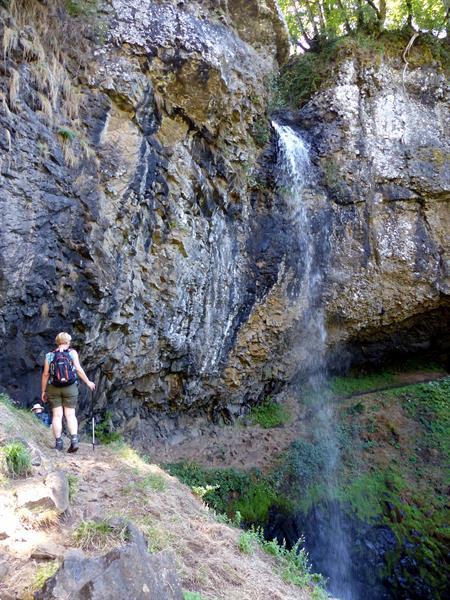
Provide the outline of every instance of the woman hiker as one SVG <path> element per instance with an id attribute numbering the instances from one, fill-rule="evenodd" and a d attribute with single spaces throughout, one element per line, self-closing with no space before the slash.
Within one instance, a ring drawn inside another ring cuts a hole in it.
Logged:
<path id="1" fill-rule="evenodd" d="M 62 428 L 62 418 L 64 413 L 71 440 L 68 452 L 76 452 L 78 448 L 78 424 L 75 412 L 78 398 L 78 376 L 88 387 L 92 392 L 95 388 L 95 383 L 90 380 L 81 366 L 77 352 L 70 348 L 71 337 L 68 333 L 60 332 L 56 338 L 57 349 L 46 354 L 41 387 L 41 398 L 44 403 L 48 400 L 52 409 L 52 429 L 55 439 L 55 449 L 63 451 Z"/>

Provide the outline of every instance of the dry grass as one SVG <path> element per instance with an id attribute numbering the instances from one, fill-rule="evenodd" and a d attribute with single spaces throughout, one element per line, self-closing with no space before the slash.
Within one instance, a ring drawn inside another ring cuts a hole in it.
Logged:
<path id="1" fill-rule="evenodd" d="M 50 529 L 60 524 L 60 513 L 57 509 L 31 510 L 23 508 L 18 511 L 18 516 L 25 529 Z"/>
<path id="2" fill-rule="evenodd" d="M 33 77 L 35 86 L 38 91 L 47 95 L 47 98 L 51 88 L 50 81 L 51 75 L 49 67 L 46 61 L 45 61 L 40 61 L 32 65 L 31 70 Z"/>
<path id="3" fill-rule="evenodd" d="M 128 532 L 125 524 L 119 526 L 113 525 L 107 520 L 100 520 L 96 521 L 82 521 L 73 532 L 73 539 L 76 546 L 86 551 L 105 551 L 118 545 L 122 545 L 126 543 L 128 539 Z"/>
<path id="4" fill-rule="evenodd" d="M 50 101 L 44 93 L 38 92 L 38 97 L 40 105 L 40 109 L 43 115 L 49 123 L 52 123 L 53 119 L 53 109 L 52 105 Z"/>
<path id="5" fill-rule="evenodd" d="M 20 80 L 20 75 L 17 70 L 12 68 L 11 71 L 9 83 L 9 108 L 16 112 L 19 107 Z"/>
<path id="6" fill-rule="evenodd" d="M 68 167 L 73 168 L 77 166 L 79 161 L 79 158 L 70 140 L 64 140 L 62 144 L 62 150 L 65 162 Z"/>
<path id="7" fill-rule="evenodd" d="M 11 112 L 10 112 L 8 104 L 7 99 L 2 91 L 0 91 L 0 101 L 1 109 L 5 114 L 7 118 L 11 118 Z"/>
<path id="8" fill-rule="evenodd" d="M 278 575 L 275 561 L 257 548 L 252 556 L 243 556 L 239 550 L 240 530 L 218 522 L 213 514 L 184 486 L 156 466 L 142 461 L 134 450 L 123 446 L 116 460 L 132 467 L 131 471 L 127 470 L 120 480 L 134 477 L 137 482 L 148 473 L 160 473 L 166 482 L 167 490 L 162 494 L 147 494 L 145 501 L 140 493 L 126 496 L 116 494 L 113 511 L 126 516 L 142 530 L 147 539 L 150 551 L 172 549 L 177 557 L 183 589 L 199 592 L 205 597 L 227 600 L 259 600 L 264 597 L 273 600 L 300 600 L 310 598 L 307 592 L 283 582 Z M 133 486 L 133 481 L 128 480 L 129 485 Z"/>
<path id="9" fill-rule="evenodd" d="M 11 16 L 9 26 L 4 26 L 2 42 L 3 56 L 7 57 L 14 51 L 21 48 L 23 60 L 28 63 L 34 81 L 33 85 L 37 91 L 41 113 L 51 126 L 69 122 L 72 127 L 77 127 L 80 105 L 80 95 L 67 72 L 65 65 L 70 61 L 68 56 L 74 49 L 71 41 L 77 39 L 77 64 L 79 64 L 79 54 L 86 54 L 83 41 L 83 23 L 74 23 L 73 19 L 61 18 L 66 6 L 65 0 L 54 0 L 48 3 L 43 3 L 39 0 L 10 0 L 8 9 Z M 16 69 L 12 69 L 9 84 L 9 108 L 14 111 L 19 110 L 20 78 Z M 77 153 L 71 144 L 64 144 L 62 150 L 66 164 L 70 167 L 78 165 L 77 155 L 88 156 L 87 142 Z M 89 64 L 86 58 L 85 65 Z"/>
<path id="10" fill-rule="evenodd" d="M 30 24 L 39 22 L 42 23 L 42 27 L 46 27 L 45 25 L 48 14 L 48 10 L 45 5 L 37 0 L 10 0 L 9 5 L 9 11 L 19 28 L 23 28 Z M 60 4 L 54 0 L 53 0 L 53 4 Z"/>
<path id="11" fill-rule="evenodd" d="M 8 147 L 8 153 L 10 153 L 12 148 L 11 134 L 9 129 L 5 129 L 5 135 Z"/>
<path id="12" fill-rule="evenodd" d="M 79 117 L 80 99 L 80 95 L 75 89 L 69 77 L 63 73 L 61 87 L 61 92 L 63 100 L 63 109 L 67 118 L 73 121 Z"/>
<path id="13" fill-rule="evenodd" d="M 4 61 L 8 57 L 11 52 L 15 50 L 18 46 L 19 38 L 19 33 L 17 29 L 5 26 L 3 31 L 2 46 Z"/>
<path id="14" fill-rule="evenodd" d="M 46 55 L 44 48 L 39 38 L 34 31 L 31 40 L 21 36 L 20 42 L 23 49 L 23 56 L 26 61 L 45 61 Z"/>

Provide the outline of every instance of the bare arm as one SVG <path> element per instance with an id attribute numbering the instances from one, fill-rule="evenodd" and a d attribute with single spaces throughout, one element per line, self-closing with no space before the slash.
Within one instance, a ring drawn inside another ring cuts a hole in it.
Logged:
<path id="1" fill-rule="evenodd" d="M 47 359 L 45 359 L 41 382 L 41 400 L 45 403 L 47 400 L 46 390 L 49 377 L 49 365 Z"/>
<path id="2" fill-rule="evenodd" d="M 70 350 L 73 354 L 73 362 L 78 375 L 83 382 L 93 391 L 95 388 L 95 383 L 91 381 L 90 381 L 80 363 L 79 359 L 78 354 L 75 350 Z"/>

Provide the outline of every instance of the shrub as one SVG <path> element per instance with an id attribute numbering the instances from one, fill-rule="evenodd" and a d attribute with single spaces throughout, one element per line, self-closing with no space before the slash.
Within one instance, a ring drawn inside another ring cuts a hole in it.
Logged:
<path id="1" fill-rule="evenodd" d="M 253 553 L 257 545 L 262 542 L 261 537 L 259 530 L 251 529 L 245 531 L 240 535 L 238 545 L 241 552 L 249 555 Z"/>
<path id="2" fill-rule="evenodd" d="M 271 428 L 281 426 L 289 421 L 290 415 L 288 411 L 281 405 L 268 399 L 262 404 L 255 407 L 250 411 L 249 416 L 252 422 L 259 425 L 264 428 Z"/>
<path id="3" fill-rule="evenodd" d="M 218 513 L 224 513 L 231 516 L 239 512 L 244 522 L 251 523 L 261 523 L 267 519 L 269 508 L 275 504 L 284 505 L 285 501 L 278 495 L 270 480 L 263 477 L 258 471 L 244 472 L 233 469 L 205 469 L 194 463 L 173 463 L 165 466 L 170 474 L 176 476 L 193 489 L 201 491 L 202 497 L 205 503 Z"/>
<path id="4" fill-rule="evenodd" d="M 123 436 L 118 432 L 113 430 L 112 418 L 112 414 L 110 411 L 106 411 L 103 419 L 100 423 L 96 425 L 95 430 L 96 439 L 103 444 L 109 444 L 123 441 Z"/>
<path id="5" fill-rule="evenodd" d="M 443 380 L 408 387 L 398 391 L 397 394 L 402 402 L 404 408 L 409 416 L 415 419 L 420 425 L 423 432 L 422 436 L 421 445 L 430 448 L 436 448 L 447 460 L 450 456 L 450 412 L 449 408 L 450 400 L 450 377 Z"/>
<path id="6" fill-rule="evenodd" d="M 276 539 L 269 540 L 265 540 L 262 528 L 251 528 L 241 534 L 238 544 L 241 552 L 245 554 L 252 554 L 258 545 L 265 552 L 275 558 L 280 569 L 283 580 L 299 587 L 313 586 L 317 588 L 316 599 L 326 598 L 324 587 L 325 582 L 323 576 L 311 572 L 311 566 L 307 552 L 303 545 L 304 541 L 301 537 L 291 549 L 287 549 L 285 544 L 279 544 Z"/>
<path id="7" fill-rule="evenodd" d="M 98 9 L 98 0 L 66 0 L 65 5 L 68 14 L 73 17 L 86 16 L 94 15 Z"/>
<path id="8" fill-rule="evenodd" d="M 283 504 L 269 481 L 263 481 L 252 483 L 241 497 L 235 500 L 232 505 L 233 511 L 239 512 L 247 523 L 261 523 L 266 521 L 271 507 L 277 504 Z"/>
<path id="9" fill-rule="evenodd" d="M 7 470 L 11 477 L 25 477 L 31 473 L 31 456 L 29 450 L 20 442 L 13 442 L 3 447 L 3 452 L 5 459 Z"/>
<path id="10" fill-rule="evenodd" d="M 291 486 L 296 486 L 300 485 L 302 490 L 304 491 L 314 484 L 320 482 L 322 478 L 327 459 L 328 449 L 325 441 L 311 441 L 300 439 L 292 443 L 291 447 L 286 454 L 282 465 L 279 471 L 279 476 L 283 477 Z"/>

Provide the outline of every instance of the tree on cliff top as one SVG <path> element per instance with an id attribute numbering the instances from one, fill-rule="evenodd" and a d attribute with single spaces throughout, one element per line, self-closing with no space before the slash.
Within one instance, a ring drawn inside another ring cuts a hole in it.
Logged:
<path id="1" fill-rule="evenodd" d="M 302 50 L 314 49 L 326 41 L 357 32 L 377 34 L 386 29 L 398 29 L 409 28 L 411 32 L 418 31 L 428 32 L 440 37 L 448 34 L 448 20 L 450 9 L 450 0 L 279 0 L 279 4 L 286 18 L 293 43 L 299 46 Z"/>

